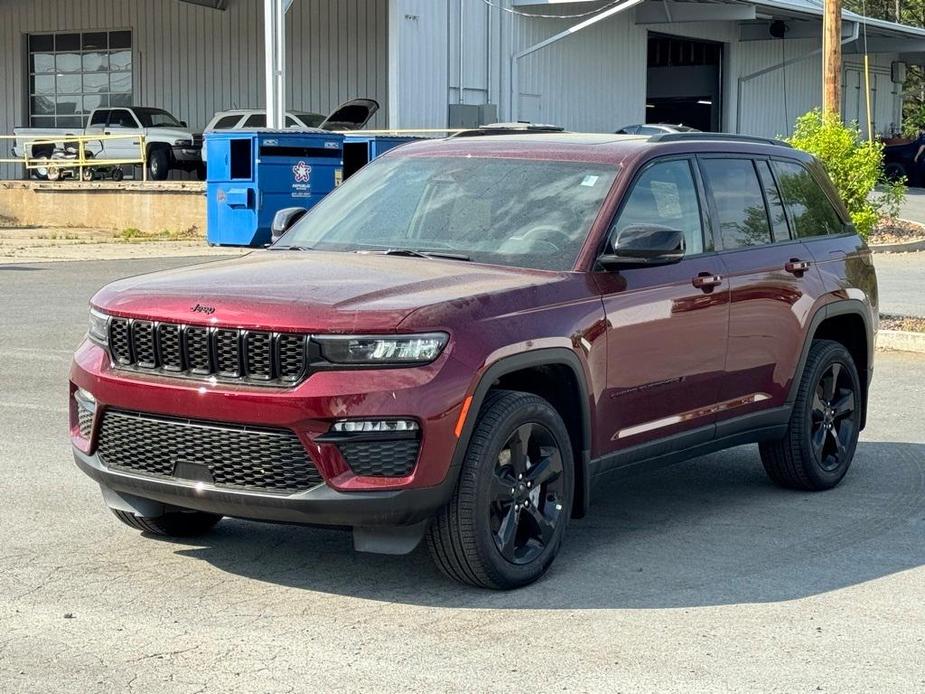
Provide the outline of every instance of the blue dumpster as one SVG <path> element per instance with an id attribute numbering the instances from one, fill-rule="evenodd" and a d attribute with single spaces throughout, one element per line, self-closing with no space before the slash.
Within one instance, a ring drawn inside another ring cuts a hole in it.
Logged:
<path id="1" fill-rule="evenodd" d="M 369 162 L 395 147 L 421 138 L 405 136 L 387 136 L 364 134 L 360 131 L 345 134 L 344 138 L 343 171 L 344 181 Z"/>
<path id="2" fill-rule="evenodd" d="M 297 206 L 309 209 L 335 188 L 343 178 L 343 136 L 325 131 L 304 131 L 256 129 L 211 132 L 206 135 L 205 145 L 208 149 L 207 196 L 207 239 L 211 245 L 262 246 L 270 241 L 272 220 L 277 211 L 283 208 Z"/>

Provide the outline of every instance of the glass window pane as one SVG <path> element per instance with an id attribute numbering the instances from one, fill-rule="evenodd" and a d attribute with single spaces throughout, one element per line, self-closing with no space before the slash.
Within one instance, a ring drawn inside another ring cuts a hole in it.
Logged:
<path id="1" fill-rule="evenodd" d="M 266 126 L 266 118 L 265 114 L 253 114 L 247 118 L 243 126 L 245 128 L 262 128 Z"/>
<path id="2" fill-rule="evenodd" d="M 771 216 L 772 229 L 775 241 L 790 240 L 789 230 L 783 203 L 776 183 L 771 173 L 770 167 L 767 161 L 755 161 Z"/>
<path id="3" fill-rule="evenodd" d="M 83 75 L 83 91 L 86 93 L 105 93 L 110 91 L 109 86 L 109 73 L 87 73 Z"/>
<path id="4" fill-rule="evenodd" d="M 54 117 L 32 117 L 30 120 L 31 127 L 44 128 L 51 128 L 55 127 L 55 121 Z"/>
<path id="5" fill-rule="evenodd" d="M 110 83 L 112 92 L 120 92 L 118 93 L 130 92 L 132 88 L 132 77 L 131 73 L 110 73 Z"/>
<path id="6" fill-rule="evenodd" d="M 80 51 L 80 34 L 57 34 L 55 37 L 55 51 L 59 52 L 64 51 Z"/>
<path id="7" fill-rule="evenodd" d="M 80 74 L 71 75 L 67 74 L 59 74 L 57 77 L 57 94 L 79 94 L 82 90 L 82 82 Z"/>
<path id="8" fill-rule="evenodd" d="M 65 116 L 67 117 L 58 116 L 56 120 L 56 126 L 63 128 L 80 128 L 84 127 L 84 118 L 81 116 Z"/>
<path id="9" fill-rule="evenodd" d="M 109 111 L 105 110 L 96 111 L 90 121 L 90 125 L 95 126 L 105 126 L 108 119 Z"/>
<path id="10" fill-rule="evenodd" d="M 712 159 L 704 159 L 701 164 L 706 184 L 712 195 L 716 208 L 724 249 L 730 249 L 767 244 L 771 242 L 770 228 L 763 196 L 752 161 L 748 159 Z"/>
<path id="11" fill-rule="evenodd" d="M 59 96 L 56 98 L 57 108 L 57 113 L 59 116 L 64 115 L 78 114 L 82 113 L 82 97 L 78 96 Z"/>
<path id="12" fill-rule="evenodd" d="M 109 44 L 111 49 L 131 48 L 131 31 L 120 31 L 118 32 L 110 32 L 109 37 Z"/>
<path id="13" fill-rule="evenodd" d="M 613 241 L 627 227 L 639 225 L 659 225 L 682 231 L 685 238 L 686 255 L 696 254 L 704 251 L 701 214 L 698 197 L 688 160 L 679 160 L 655 164 L 643 172 L 637 181 L 614 227 Z"/>
<path id="14" fill-rule="evenodd" d="M 108 53 L 102 52 L 92 52 L 83 54 L 82 59 L 82 64 L 84 72 L 94 72 L 105 71 L 109 69 L 109 57 Z"/>
<path id="15" fill-rule="evenodd" d="M 110 106 L 109 105 L 109 99 L 108 95 L 94 95 L 90 96 L 83 96 L 83 102 L 84 112 L 88 114 L 96 109 Z"/>
<path id="16" fill-rule="evenodd" d="M 34 73 L 53 73 L 56 71 L 55 64 L 55 55 L 48 53 L 35 53 L 31 55 L 30 70 Z"/>
<path id="17" fill-rule="evenodd" d="M 114 106 L 119 106 L 128 107 L 132 105 L 132 97 L 130 93 L 128 94 L 110 94 L 110 105 L 116 107 Z"/>
<path id="18" fill-rule="evenodd" d="M 37 95 L 55 95 L 55 75 L 36 75 L 31 80 L 31 93 Z"/>
<path id="19" fill-rule="evenodd" d="M 81 70 L 82 63 L 80 54 L 76 53 L 60 53 L 56 55 L 56 68 L 58 73 L 75 73 Z"/>
<path id="20" fill-rule="evenodd" d="M 54 115 L 55 111 L 55 104 L 54 99 L 50 97 L 41 96 L 31 98 L 31 113 L 35 115 Z"/>
<path id="21" fill-rule="evenodd" d="M 44 51 L 54 51 L 54 36 L 51 34 L 34 34 L 29 37 L 29 49 L 31 52 Z"/>
<path id="22" fill-rule="evenodd" d="M 92 33 L 84 33 L 82 36 L 82 49 L 86 51 L 88 50 L 107 49 L 108 40 L 106 32 L 94 32 Z"/>
<path id="23" fill-rule="evenodd" d="M 110 55 L 110 69 L 114 71 L 124 71 L 131 70 L 132 64 L 132 54 L 130 50 L 124 51 L 113 51 Z"/>
<path id="24" fill-rule="evenodd" d="M 802 238 L 821 235 L 841 233 L 843 229 L 842 223 L 826 195 L 807 169 L 795 162 L 786 162 L 776 161 L 773 163 L 781 188 L 782 196 L 790 211 L 794 226 L 795 235 Z"/>
<path id="25" fill-rule="evenodd" d="M 234 128 L 241 119 L 241 115 L 230 115 L 219 119 L 213 127 L 217 130 Z"/>

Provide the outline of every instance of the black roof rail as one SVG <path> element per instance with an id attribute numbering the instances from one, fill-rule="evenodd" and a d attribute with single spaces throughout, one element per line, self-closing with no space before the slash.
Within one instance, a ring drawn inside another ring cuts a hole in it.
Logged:
<path id="1" fill-rule="evenodd" d="M 648 141 L 656 143 L 673 142 L 689 140 L 701 140 L 723 142 L 740 142 L 766 144 L 790 148 L 792 148 L 791 145 L 779 139 L 746 135 L 722 133 L 688 132 L 680 132 L 676 133 L 660 133 L 649 136 Z"/>
<path id="2" fill-rule="evenodd" d="M 549 124 L 541 124 L 526 122 L 501 122 L 483 125 L 473 129 L 463 130 L 452 135 L 451 137 L 465 137 L 494 135 L 517 134 L 558 133 L 566 132 L 563 127 Z"/>

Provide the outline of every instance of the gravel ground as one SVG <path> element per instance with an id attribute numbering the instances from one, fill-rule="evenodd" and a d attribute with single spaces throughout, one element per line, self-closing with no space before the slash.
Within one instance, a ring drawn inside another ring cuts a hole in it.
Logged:
<path id="1" fill-rule="evenodd" d="M 562 553 L 548 576 L 532 587 L 504 595 L 463 588 L 441 578 L 422 551 L 405 558 L 354 554 L 348 533 L 226 520 L 205 541 L 167 542 L 141 536 L 110 518 L 94 485 L 74 467 L 65 436 L 66 371 L 70 352 L 84 332 L 86 299 L 98 286 L 119 276 L 190 262 L 186 260 L 129 261 L 0 266 L 4 309 L 0 314 L 0 467 L 4 502 L 0 506 L 0 692 L 583 691 L 925 692 L 925 495 L 925 357 L 895 353 L 879 355 L 869 418 L 853 469 L 840 488 L 820 495 L 781 491 L 767 482 L 754 447 L 743 447 L 598 488 L 589 518 L 571 524 Z"/>

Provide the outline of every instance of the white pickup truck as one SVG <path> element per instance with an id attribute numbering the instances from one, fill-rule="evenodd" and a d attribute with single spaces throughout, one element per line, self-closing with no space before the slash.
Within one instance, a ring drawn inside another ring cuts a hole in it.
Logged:
<path id="1" fill-rule="evenodd" d="M 15 142 L 12 153 L 16 157 L 22 157 L 28 152 L 30 159 L 51 159 L 65 151 L 68 137 L 104 135 L 144 136 L 148 177 L 153 180 L 166 180 L 171 169 L 194 171 L 203 179 L 206 171 L 201 157 L 202 136 L 193 134 L 186 124 L 162 109 L 142 107 L 98 108 L 90 114 L 87 128 L 14 128 Z M 139 141 L 137 136 L 86 142 L 85 148 L 94 158 L 103 160 L 140 158 Z M 35 174 L 41 178 L 45 176 L 40 168 Z M 47 142 L 33 144 L 36 139 Z"/>

